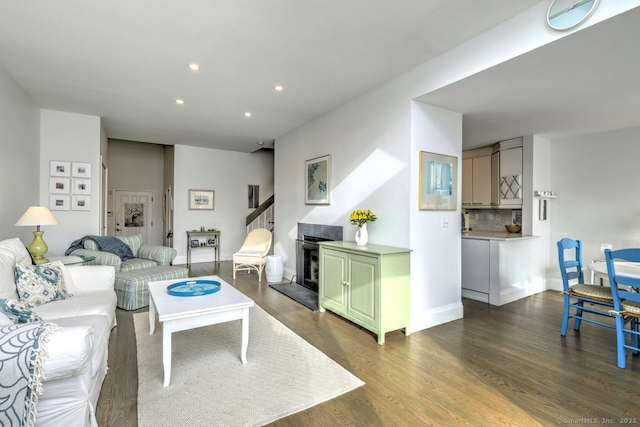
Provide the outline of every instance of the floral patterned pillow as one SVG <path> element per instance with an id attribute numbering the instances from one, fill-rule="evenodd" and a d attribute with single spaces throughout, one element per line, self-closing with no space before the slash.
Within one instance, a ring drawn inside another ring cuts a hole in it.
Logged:
<path id="1" fill-rule="evenodd" d="M 20 263 L 16 263 L 15 268 L 15 279 L 18 295 L 21 301 L 25 302 L 31 307 L 40 305 L 57 300 L 63 300 L 70 296 L 67 292 L 64 283 L 64 277 L 61 266 L 59 261 L 57 262 L 35 266 L 25 265 Z"/>
<path id="2" fill-rule="evenodd" d="M 15 323 L 31 323 L 40 322 L 43 320 L 36 314 L 31 311 L 26 302 L 22 301 L 6 299 L 0 299 L 0 313 L 3 314 Z"/>

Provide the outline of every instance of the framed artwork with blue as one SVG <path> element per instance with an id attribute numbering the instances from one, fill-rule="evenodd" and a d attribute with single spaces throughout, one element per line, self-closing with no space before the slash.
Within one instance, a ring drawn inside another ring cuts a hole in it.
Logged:
<path id="1" fill-rule="evenodd" d="M 457 167 L 458 161 L 457 157 L 421 151 L 420 155 L 419 178 L 419 210 L 457 210 Z"/>
<path id="2" fill-rule="evenodd" d="M 330 186 L 331 158 L 329 154 L 321 157 L 316 158 L 305 161 L 305 204 L 326 205 L 330 205 Z"/>

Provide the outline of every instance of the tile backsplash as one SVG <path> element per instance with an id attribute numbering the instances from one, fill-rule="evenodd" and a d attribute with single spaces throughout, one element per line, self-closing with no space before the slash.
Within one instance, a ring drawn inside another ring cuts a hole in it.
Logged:
<path id="1" fill-rule="evenodd" d="M 518 224 L 522 224 L 522 209 L 463 209 L 462 211 L 465 216 L 465 223 L 467 228 L 476 231 L 505 231 L 504 226 L 515 223 Z"/>

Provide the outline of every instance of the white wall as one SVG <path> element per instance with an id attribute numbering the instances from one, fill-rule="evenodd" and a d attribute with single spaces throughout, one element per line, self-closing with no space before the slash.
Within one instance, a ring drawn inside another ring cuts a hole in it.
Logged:
<path id="1" fill-rule="evenodd" d="M 19 237 L 26 246 L 33 240 L 32 227 L 14 227 L 15 223 L 29 206 L 39 204 L 39 134 L 40 110 L 0 65 L 0 144 L 2 155 L 0 155 L 0 241 L 8 238 Z"/>
<path id="2" fill-rule="evenodd" d="M 49 247 L 48 255 L 63 255 L 72 241 L 88 234 L 96 235 L 100 233 L 100 177 L 101 171 L 100 154 L 102 134 L 100 117 L 42 109 L 40 116 L 40 205 L 49 206 L 49 179 L 50 161 L 54 160 L 59 161 L 82 162 L 91 164 L 91 211 L 52 211 L 60 225 L 44 227 L 44 238 Z"/>
<path id="3" fill-rule="evenodd" d="M 461 300 L 461 214 L 460 206 L 462 163 L 462 115 L 419 102 L 413 102 L 412 106 L 411 127 L 411 168 L 409 208 L 411 221 L 410 230 L 410 247 L 413 251 L 412 256 L 411 281 L 412 285 L 411 292 L 412 330 L 420 330 L 462 317 L 463 311 Z M 457 177 L 457 187 L 458 203 L 455 211 L 432 211 L 418 210 L 419 178 L 419 151 L 426 151 L 456 157 L 458 162 Z M 448 222 L 449 227 L 442 227 L 442 218 Z"/>
<path id="4" fill-rule="evenodd" d="M 221 260 L 232 259 L 232 255 L 241 247 L 246 235 L 246 216 L 253 210 L 248 208 L 248 185 L 260 185 L 260 203 L 273 195 L 273 154 L 267 152 L 245 153 L 175 145 L 174 196 L 174 247 L 179 252 L 174 264 L 186 263 L 186 230 L 199 230 L 201 226 L 220 230 Z M 215 190 L 215 210 L 188 210 L 188 189 Z M 213 249 L 203 248 L 192 252 L 192 262 L 204 262 L 213 260 Z"/>
<path id="5" fill-rule="evenodd" d="M 108 159 L 110 167 L 109 180 L 109 209 L 114 216 L 109 216 L 109 235 L 115 235 L 115 201 L 113 197 L 115 190 L 129 190 L 152 191 L 154 197 L 152 214 L 150 219 L 153 224 L 148 244 L 160 245 L 164 243 L 163 205 L 164 157 L 165 153 L 164 146 L 155 144 L 118 140 L 109 140 L 109 155 Z"/>
<path id="6" fill-rule="evenodd" d="M 601 258 L 600 244 L 607 243 L 612 244 L 614 249 L 629 247 L 636 247 L 640 245 L 640 187 L 638 183 L 638 159 L 640 159 L 640 127 L 635 127 L 571 138 L 551 141 L 551 185 L 558 195 L 557 199 L 551 201 L 551 235 L 549 251 L 557 266 L 557 241 L 565 237 L 582 240 L 583 244 L 583 257 L 585 264 L 592 259 Z M 553 272 L 555 276 L 560 276 L 556 268 Z"/>

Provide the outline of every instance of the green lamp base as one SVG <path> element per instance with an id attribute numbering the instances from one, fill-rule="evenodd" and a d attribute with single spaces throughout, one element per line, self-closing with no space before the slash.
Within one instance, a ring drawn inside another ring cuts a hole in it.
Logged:
<path id="1" fill-rule="evenodd" d="M 30 245 L 28 249 L 33 258 L 34 262 L 38 264 L 49 262 L 49 260 L 43 256 L 48 252 L 48 247 L 44 240 L 42 239 L 43 231 L 33 231 L 34 239 Z"/>

